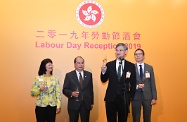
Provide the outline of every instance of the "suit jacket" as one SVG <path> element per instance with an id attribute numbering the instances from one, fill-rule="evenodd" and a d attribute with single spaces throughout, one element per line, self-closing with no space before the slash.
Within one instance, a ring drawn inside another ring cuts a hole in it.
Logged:
<path id="1" fill-rule="evenodd" d="M 118 79 L 116 68 L 116 60 L 112 60 L 114 61 L 109 62 L 106 64 L 107 68 L 107 70 L 105 74 L 104 75 L 101 71 L 101 75 L 100 75 L 102 83 L 103 82 L 107 82 L 105 81 L 109 80 L 108 85 L 108 89 L 107 87 L 105 98 L 104 100 L 108 102 L 113 102 L 115 99 L 118 94 L 119 96 L 119 91 L 123 97 L 124 90 L 123 92 L 124 84 L 128 85 L 127 86 L 126 90 L 128 91 L 127 94 L 129 98 L 129 99 L 133 99 L 136 89 L 136 73 L 134 64 L 126 60 L 125 61 L 125 65 L 123 70 L 123 74 L 119 82 Z M 127 72 L 131 73 L 130 77 L 128 78 L 126 78 L 126 76 Z"/>
<path id="2" fill-rule="evenodd" d="M 81 87 L 80 83 L 78 79 L 79 79 L 76 74 L 76 70 L 72 71 L 66 74 L 63 87 L 63 94 L 68 97 L 68 109 L 73 110 L 78 110 L 80 107 L 82 100 L 82 96 L 86 105 L 86 107 L 89 111 L 91 109 L 91 105 L 93 105 L 94 101 L 93 84 L 92 78 L 92 74 L 91 73 L 87 71 L 82 71 L 84 72 L 83 81 L 83 87 Z M 71 96 L 72 92 L 76 90 L 77 86 L 79 90 L 79 95 L 78 97 L 79 101 L 76 101 L 76 97 Z"/>
<path id="3" fill-rule="evenodd" d="M 141 96 L 142 93 L 143 92 L 144 98 L 146 100 L 158 99 L 157 98 L 157 92 L 155 83 L 155 79 L 154 74 L 153 67 L 145 63 L 144 64 L 144 70 L 143 74 L 144 86 L 143 91 L 142 90 L 143 89 L 136 89 L 136 91 L 134 99 L 135 100 L 143 99 L 141 98 L 142 94 Z M 135 64 L 136 70 L 136 83 L 137 85 L 141 83 L 142 83 L 138 70 L 137 64 Z M 150 78 L 147 77 L 146 79 L 146 72 L 150 74 Z"/>

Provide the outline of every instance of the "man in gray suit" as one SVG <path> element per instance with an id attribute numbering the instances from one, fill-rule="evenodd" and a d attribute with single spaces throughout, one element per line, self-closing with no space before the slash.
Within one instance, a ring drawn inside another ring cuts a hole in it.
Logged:
<path id="1" fill-rule="evenodd" d="M 136 66 L 136 91 L 135 96 L 132 102 L 132 110 L 133 122 L 140 122 L 141 108 L 142 105 L 143 107 L 143 116 L 144 122 L 151 122 L 151 115 L 152 105 L 154 105 L 156 104 L 157 96 L 157 92 L 155 82 L 153 67 L 143 62 L 144 60 L 144 50 L 140 49 L 138 49 L 134 52 L 134 56 L 136 61 L 135 68 Z"/>

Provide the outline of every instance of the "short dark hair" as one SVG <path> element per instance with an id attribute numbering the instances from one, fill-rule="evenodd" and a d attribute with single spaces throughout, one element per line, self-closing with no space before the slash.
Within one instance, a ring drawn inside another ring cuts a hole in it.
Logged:
<path id="1" fill-rule="evenodd" d="M 145 54 L 143 49 L 139 48 L 135 50 L 134 54 L 134 56 L 137 51 L 141 51 L 144 57 Z"/>
<path id="2" fill-rule="evenodd" d="M 47 71 L 46 68 L 46 64 L 49 63 L 53 63 L 51 59 L 47 58 L 43 60 L 42 61 L 39 68 L 38 74 L 39 76 L 47 73 L 45 72 Z M 50 74 L 52 75 L 53 72 L 51 70 Z"/>
<path id="3" fill-rule="evenodd" d="M 124 48 L 124 50 L 128 50 L 128 47 L 123 43 L 119 43 L 117 44 L 115 49 L 120 46 L 123 46 Z"/>
<path id="4" fill-rule="evenodd" d="M 82 58 L 84 63 L 84 59 L 80 56 L 76 56 L 78 57 L 75 57 L 74 62 L 75 65 L 76 61 L 77 58 Z"/>

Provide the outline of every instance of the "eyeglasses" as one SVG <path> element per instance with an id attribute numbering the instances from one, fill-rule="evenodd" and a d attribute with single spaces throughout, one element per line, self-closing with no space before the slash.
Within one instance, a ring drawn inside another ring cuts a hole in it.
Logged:
<path id="1" fill-rule="evenodd" d="M 133 55 L 138 56 L 139 55 L 143 55 L 143 53 L 136 53 Z"/>
<path id="2" fill-rule="evenodd" d="M 115 52 L 121 52 L 126 50 L 115 50 Z"/>

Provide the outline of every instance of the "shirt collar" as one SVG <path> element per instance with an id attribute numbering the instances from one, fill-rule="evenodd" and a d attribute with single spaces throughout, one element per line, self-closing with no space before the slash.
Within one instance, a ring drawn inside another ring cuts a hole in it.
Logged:
<path id="1" fill-rule="evenodd" d="M 116 62 L 118 65 L 121 61 L 117 59 L 116 58 Z M 123 64 L 125 60 L 122 60 L 122 62 Z"/>
<path id="2" fill-rule="evenodd" d="M 83 71 L 79 72 L 80 71 L 75 70 L 77 75 L 78 75 L 78 77 L 80 72 L 83 77 Z"/>
<path id="3" fill-rule="evenodd" d="M 144 66 L 144 62 L 140 63 L 137 63 L 138 68 L 140 64 L 141 65 L 142 65 L 143 68 Z"/>

